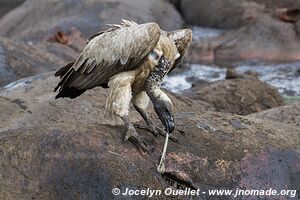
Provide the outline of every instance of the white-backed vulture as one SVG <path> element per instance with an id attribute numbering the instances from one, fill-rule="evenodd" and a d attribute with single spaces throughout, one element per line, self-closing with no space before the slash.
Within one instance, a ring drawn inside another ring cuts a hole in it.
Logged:
<path id="1" fill-rule="evenodd" d="M 185 29 L 172 32 L 166 32 L 160 29 L 159 25 L 155 23 L 138 24 L 132 21 L 123 20 L 122 25 L 112 25 L 112 28 L 96 34 L 89 39 L 87 44 L 77 60 L 58 70 L 55 75 L 62 77 L 54 91 L 60 90 L 56 98 L 66 97 L 75 98 L 83 93 L 87 90 L 99 86 L 109 89 L 109 93 L 106 103 L 106 112 L 112 123 L 121 118 L 126 126 L 127 130 L 124 141 L 129 139 L 145 151 L 147 151 L 147 146 L 139 137 L 133 125 L 128 118 L 130 103 L 132 103 L 136 109 L 141 115 L 148 126 L 150 131 L 156 136 L 164 131 L 156 127 L 152 122 L 147 113 L 149 97 L 153 104 L 155 111 L 162 122 L 165 128 L 166 133 L 171 133 L 174 129 L 174 121 L 172 103 L 168 96 L 160 89 L 160 85 L 164 77 L 168 73 L 179 63 L 189 47 L 192 39 L 192 33 L 190 29 Z"/>

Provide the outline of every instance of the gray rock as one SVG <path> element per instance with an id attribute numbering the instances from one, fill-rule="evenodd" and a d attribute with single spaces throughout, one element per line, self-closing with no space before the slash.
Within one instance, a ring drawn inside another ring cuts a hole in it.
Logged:
<path id="1" fill-rule="evenodd" d="M 139 23 L 154 21 L 159 23 L 163 29 L 172 30 L 182 27 L 183 21 L 180 15 L 174 7 L 173 5 L 165 1 L 155 0 L 148 1 L 140 0 L 113 0 L 109 1 L 89 0 L 84 1 L 72 0 L 52 1 L 54 0 L 27 0 L 24 4 L 8 14 L 0 20 L 0 35 L 12 38 L 16 38 L 26 40 L 42 40 L 48 35 L 53 35 L 59 30 L 66 32 L 70 30 L 73 27 L 77 28 L 86 37 L 106 28 L 105 24 L 120 23 L 121 19 L 135 20 Z"/>
<path id="2" fill-rule="evenodd" d="M 29 45 L 22 42 L 15 41 L 3 38 L 0 38 L 0 86 L 2 86 L 17 80 L 21 78 L 55 70 L 76 58 L 77 54 L 76 52 L 66 46 L 56 43 L 42 43 L 35 45 Z"/>
<path id="3" fill-rule="evenodd" d="M 274 121 L 277 122 L 288 124 L 300 127 L 300 103 L 293 103 L 295 104 L 287 105 L 275 108 L 260 112 L 249 115 L 249 116 L 261 119 Z"/>

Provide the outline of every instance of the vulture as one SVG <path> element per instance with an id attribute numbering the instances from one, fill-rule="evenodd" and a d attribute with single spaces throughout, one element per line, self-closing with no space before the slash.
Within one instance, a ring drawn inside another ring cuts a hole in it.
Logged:
<path id="1" fill-rule="evenodd" d="M 174 129 L 173 105 L 170 99 L 160 88 L 162 82 L 165 76 L 179 64 L 190 45 L 192 38 L 192 31 L 188 29 L 184 29 L 171 32 L 167 32 L 162 30 L 157 23 L 152 22 L 143 24 L 138 24 L 133 21 L 123 20 L 121 24 L 113 24 L 108 30 L 100 32 L 90 37 L 83 51 L 75 61 L 58 70 L 54 75 L 60 77 L 61 79 L 54 91 L 58 93 L 55 98 L 76 98 L 88 90 L 98 86 L 108 89 L 109 93 L 106 102 L 106 114 L 112 124 L 116 124 L 119 120 L 126 125 L 126 132 L 124 141 L 130 140 L 132 142 L 144 151 L 148 151 L 146 143 L 141 140 L 135 128 L 128 118 L 131 103 L 140 114 L 146 123 L 149 130 L 156 136 L 160 134 L 166 136 L 164 151 L 165 152 L 167 144 L 167 139 Z M 160 129 L 154 125 L 147 112 L 149 100 L 151 100 L 155 111 L 166 130 Z M 160 166 L 160 171 L 162 171 L 164 166 Z"/>

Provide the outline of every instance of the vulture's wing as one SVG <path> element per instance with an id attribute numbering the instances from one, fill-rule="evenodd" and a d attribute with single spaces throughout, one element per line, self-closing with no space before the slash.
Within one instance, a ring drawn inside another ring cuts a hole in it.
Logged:
<path id="1" fill-rule="evenodd" d="M 160 34 L 160 27 L 155 23 L 139 24 L 128 22 L 127 23 L 100 33 L 92 38 L 78 58 L 70 68 L 68 71 L 62 70 L 56 74 L 62 77 L 62 79 L 55 90 L 60 88 L 59 93 L 55 98 L 64 97 L 69 97 L 74 98 L 82 93 L 86 90 L 107 83 L 109 78 L 120 72 L 132 70 L 139 66 L 145 58 L 155 47 L 159 40 Z"/>
<path id="2" fill-rule="evenodd" d="M 189 29 L 183 29 L 179 30 L 170 32 L 166 32 L 162 33 L 165 34 L 174 41 L 180 55 L 180 56 L 175 62 L 172 69 L 168 72 L 170 73 L 182 60 L 182 59 L 189 48 L 190 45 L 192 41 L 192 31 Z"/>

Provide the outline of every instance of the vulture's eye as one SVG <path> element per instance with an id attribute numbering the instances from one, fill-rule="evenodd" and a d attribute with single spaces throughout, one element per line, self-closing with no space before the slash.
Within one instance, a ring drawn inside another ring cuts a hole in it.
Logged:
<path id="1" fill-rule="evenodd" d="M 152 51 L 150 54 L 151 57 L 155 60 L 159 60 L 160 58 L 160 57 L 156 52 Z"/>

